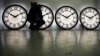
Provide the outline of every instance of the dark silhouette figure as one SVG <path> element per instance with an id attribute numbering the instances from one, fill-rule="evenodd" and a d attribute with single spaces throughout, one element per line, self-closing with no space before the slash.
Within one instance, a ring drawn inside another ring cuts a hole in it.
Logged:
<path id="1" fill-rule="evenodd" d="M 28 20 L 30 24 L 30 27 L 28 27 L 32 30 L 38 30 L 45 22 L 43 19 L 41 8 L 41 5 L 40 5 L 35 2 L 33 3 L 31 3 L 31 8 L 28 15 Z"/>

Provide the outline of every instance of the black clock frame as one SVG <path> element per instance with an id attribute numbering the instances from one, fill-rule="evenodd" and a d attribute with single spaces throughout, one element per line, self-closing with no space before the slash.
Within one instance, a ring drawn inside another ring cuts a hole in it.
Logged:
<path id="1" fill-rule="evenodd" d="M 58 8 L 55 14 L 55 21 L 59 28 L 60 27 L 61 29 L 68 30 L 72 29 L 77 25 L 78 21 L 78 13 L 77 12 L 73 7 L 69 6 L 63 6 L 59 8 Z M 73 27 L 69 28 L 65 28 L 61 27 L 57 21 L 57 17 L 56 19 L 57 14 L 60 9 L 65 8 L 63 7 L 68 7 L 74 10 L 77 16 L 77 21 L 75 25 Z"/>
<path id="2" fill-rule="evenodd" d="M 81 16 L 84 11 L 85 10 L 89 8 L 94 9 L 98 14 L 100 18 L 100 14 L 99 12 L 96 8 L 92 7 L 87 7 L 83 9 L 80 13 L 80 17 L 78 18 L 80 18 L 80 22 L 82 27 L 88 30 L 93 30 L 97 28 L 98 27 L 100 23 L 100 19 L 99 20 L 99 24 L 94 28 L 88 28 L 85 26 L 83 24 L 81 20 Z"/>
<path id="3" fill-rule="evenodd" d="M 5 26 L 9 29 L 13 30 L 17 30 L 25 26 L 27 21 L 27 16 L 26 17 L 26 21 L 25 22 L 21 27 L 17 28 L 12 28 L 8 26 L 5 22 L 3 16 L 4 18 L 4 13 L 5 13 L 7 9 L 13 6 L 18 6 L 22 8 L 22 10 L 23 8 L 26 14 L 27 15 L 27 11 L 26 10 L 23 6 L 15 4 L 12 5 L 9 5 L 4 11 L 2 15 L 2 20 Z"/>

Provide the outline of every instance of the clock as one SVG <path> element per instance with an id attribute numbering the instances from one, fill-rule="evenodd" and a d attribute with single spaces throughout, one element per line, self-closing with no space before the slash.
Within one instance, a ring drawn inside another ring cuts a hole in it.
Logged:
<path id="1" fill-rule="evenodd" d="M 77 25 L 78 21 L 78 14 L 76 10 L 72 7 L 68 6 L 63 6 L 59 8 L 56 12 L 55 16 L 55 20 L 58 26 L 63 29 L 71 29 L 75 27 Z"/>
<path id="2" fill-rule="evenodd" d="M 48 6 L 42 5 L 41 4 L 41 9 L 44 22 L 45 20 L 45 24 L 44 24 L 39 28 L 41 29 L 45 29 L 51 26 L 52 22 L 53 24 L 54 16 L 52 11 Z"/>
<path id="3" fill-rule="evenodd" d="M 11 5 L 7 7 L 4 11 L 2 17 L 3 22 L 7 28 L 8 27 L 10 29 L 16 30 L 24 26 L 27 20 L 27 13 L 24 7 L 23 7 L 19 5 Z"/>
<path id="4" fill-rule="evenodd" d="M 92 7 L 87 7 L 81 11 L 80 16 L 80 21 L 82 26 L 87 29 L 90 30 L 96 29 L 99 25 L 100 21 L 100 16 L 98 10 Z"/>

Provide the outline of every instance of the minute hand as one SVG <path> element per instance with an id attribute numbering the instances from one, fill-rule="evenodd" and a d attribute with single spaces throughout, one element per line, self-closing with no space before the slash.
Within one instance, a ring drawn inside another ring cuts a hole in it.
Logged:
<path id="1" fill-rule="evenodd" d="M 24 12 L 21 13 L 15 16 L 16 17 L 24 13 Z"/>
<path id="2" fill-rule="evenodd" d="M 95 15 L 89 18 L 91 19 L 98 14 L 95 14 Z"/>
<path id="3" fill-rule="evenodd" d="M 43 18 L 46 14 L 47 15 L 51 13 L 49 12 L 43 15 L 42 14 Z"/>
<path id="4" fill-rule="evenodd" d="M 71 13 L 70 15 L 65 18 L 68 18 L 75 13 Z"/>

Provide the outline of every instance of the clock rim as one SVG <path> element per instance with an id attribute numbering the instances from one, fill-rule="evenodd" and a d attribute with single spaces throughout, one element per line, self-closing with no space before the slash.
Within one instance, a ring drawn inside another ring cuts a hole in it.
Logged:
<path id="1" fill-rule="evenodd" d="M 9 29 L 13 30 L 17 30 L 25 26 L 27 21 L 27 13 L 26 9 L 22 6 L 17 4 L 12 4 L 14 5 L 10 5 L 5 8 L 2 15 L 2 20 L 5 26 Z M 8 26 L 5 22 L 4 19 L 4 15 L 5 13 L 8 8 L 13 7 L 13 6 L 17 6 L 20 7 L 25 11 L 26 15 L 26 19 L 25 23 L 21 26 L 17 28 L 13 28 Z"/>
<path id="2" fill-rule="evenodd" d="M 70 6 L 62 6 L 58 8 L 55 14 L 55 21 L 58 26 L 59 27 L 64 30 L 71 30 L 72 29 L 77 25 L 78 21 L 78 13 L 75 8 L 74 8 Z M 73 27 L 69 28 L 65 28 L 59 25 L 57 21 L 57 17 L 56 19 L 57 14 L 60 9 L 65 8 L 63 7 L 68 7 L 74 10 L 77 16 L 77 21 Z"/>
<path id="3" fill-rule="evenodd" d="M 83 11 L 89 8 L 92 8 L 93 9 L 98 13 L 99 17 L 100 18 L 100 14 L 98 10 L 96 8 L 92 7 L 86 7 L 83 9 L 82 10 L 80 13 L 80 17 L 79 15 L 81 25 L 82 27 L 88 30 L 93 30 L 97 29 L 100 23 L 100 19 L 99 20 L 99 21 L 98 25 L 93 28 L 89 28 L 85 26 L 84 25 L 82 22 L 81 18 L 82 12 L 85 12 Z"/>
<path id="4" fill-rule="evenodd" d="M 54 20 L 54 14 L 51 8 L 45 5 L 41 5 L 41 8 L 43 6 L 49 9 L 52 15 L 52 21 L 49 26 L 48 26 L 44 28 L 39 28 L 40 30 L 44 30 L 50 27 L 52 24 Z M 42 11 L 42 10 L 41 9 L 41 11 Z"/>

